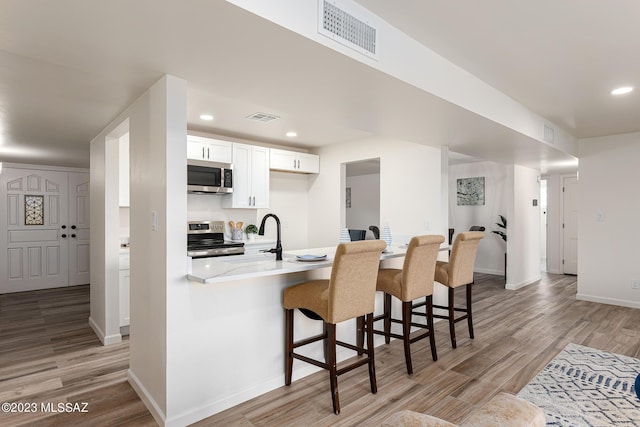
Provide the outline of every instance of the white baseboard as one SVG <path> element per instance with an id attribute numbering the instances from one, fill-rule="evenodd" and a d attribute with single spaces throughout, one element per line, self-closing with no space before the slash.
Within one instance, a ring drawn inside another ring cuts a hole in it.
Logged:
<path id="1" fill-rule="evenodd" d="M 164 413 L 150 394 L 131 369 L 127 369 L 127 378 L 129 383 L 136 392 L 156 421 L 161 426 L 166 426 L 166 418 Z"/>
<path id="2" fill-rule="evenodd" d="M 617 299 L 590 295 L 586 294 L 578 293 L 577 292 L 576 299 L 585 301 L 594 302 L 612 305 L 625 307 L 632 308 L 640 308 L 640 303 Z"/>
<path id="3" fill-rule="evenodd" d="M 505 289 L 510 290 L 517 290 L 534 283 L 539 281 L 542 278 L 539 276 L 536 278 L 532 279 L 513 284 L 512 283 L 508 283 L 505 285 Z"/>
<path id="4" fill-rule="evenodd" d="M 502 276 L 504 277 L 504 270 L 497 270 L 480 268 L 476 268 L 475 267 L 474 272 L 479 273 L 495 275 Z"/>
<path id="5" fill-rule="evenodd" d="M 90 316 L 88 322 L 90 326 L 101 342 L 105 346 L 118 343 L 122 341 L 122 334 L 115 334 L 107 336 L 97 324 Z"/>

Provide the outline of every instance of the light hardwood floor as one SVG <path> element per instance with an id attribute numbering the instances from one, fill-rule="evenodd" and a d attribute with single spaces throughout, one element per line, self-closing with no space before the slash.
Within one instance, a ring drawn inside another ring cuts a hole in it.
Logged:
<path id="1" fill-rule="evenodd" d="M 332 412 L 327 373 L 319 372 L 199 422 L 197 426 L 375 426 L 398 409 L 410 409 L 431 414 L 455 423 L 499 391 L 516 393 L 569 342 L 636 357 L 640 357 L 640 310 L 619 307 L 576 300 L 576 277 L 544 274 L 542 281 L 517 291 L 504 291 L 502 277 L 477 274 L 474 289 L 475 340 L 469 340 L 465 321 L 457 325 L 458 349 L 451 349 L 446 323 L 436 323 L 438 362 L 432 362 L 427 339 L 412 345 L 414 372 L 412 376 L 406 374 L 401 343 L 396 341 L 376 349 L 378 394 L 370 394 L 366 369 L 360 368 L 340 377 L 339 386 L 342 411 L 337 417 Z M 103 348 L 87 324 L 89 312 L 89 286 L 62 289 L 0 295 L 0 402 L 88 402 L 88 413 L 54 414 L 48 413 L 12 414 L 0 413 L 0 425 L 155 425 L 154 420 L 126 381 L 128 362 L 128 341 Z"/>

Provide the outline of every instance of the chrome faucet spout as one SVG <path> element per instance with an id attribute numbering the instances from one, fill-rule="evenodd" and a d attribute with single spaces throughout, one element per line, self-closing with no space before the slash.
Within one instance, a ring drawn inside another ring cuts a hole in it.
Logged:
<path id="1" fill-rule="evenodd" d="M 260 225 L 258 235 L 264 235 L 265 222 L 270 216 L 276 221 L 277 231 L 277 236 L 276 247 L 264 252 L 276 253 L 276 261 L 282 261 L 282 256 L 281 233 L 281 224 L 279 219 L 274 213 L 269 213 L 264 216 L 262 220 Z"/>

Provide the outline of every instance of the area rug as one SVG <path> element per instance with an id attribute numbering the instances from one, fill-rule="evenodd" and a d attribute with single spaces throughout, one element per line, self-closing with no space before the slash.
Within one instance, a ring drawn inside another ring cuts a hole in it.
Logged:
<path id="1" fill-rule="evenodd" d="M 634 383 L 640 371 L 640 360 L 624 356 L 574 344 L 569 344 L 528 384 L 520 392 L 518 396 L 542 408 L 546 412 L 548 426 L 617 426 L 621 427 L 640 426 L 640 400 L 636 395 Z"/>

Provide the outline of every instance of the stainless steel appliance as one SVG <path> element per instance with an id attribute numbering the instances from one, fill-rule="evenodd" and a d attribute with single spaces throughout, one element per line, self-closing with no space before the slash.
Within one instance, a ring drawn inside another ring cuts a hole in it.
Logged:
<path id="1" fill-rule="evenodd" d="M 191 193 L 233 193 L 233 168 L 231 164 L 191 159 L 187 159 L 187 190 Z"/>
<path id="2" fill-rule="evenodd" d="M 223 221 L 189 221 L 187 230 L 188 240 L 187 255 L 196 258 L 236 255 L 244 254 L 244 243 L 237 243 L 225 242 L 224 237 L 224 232 L 225 226 Z"/>

